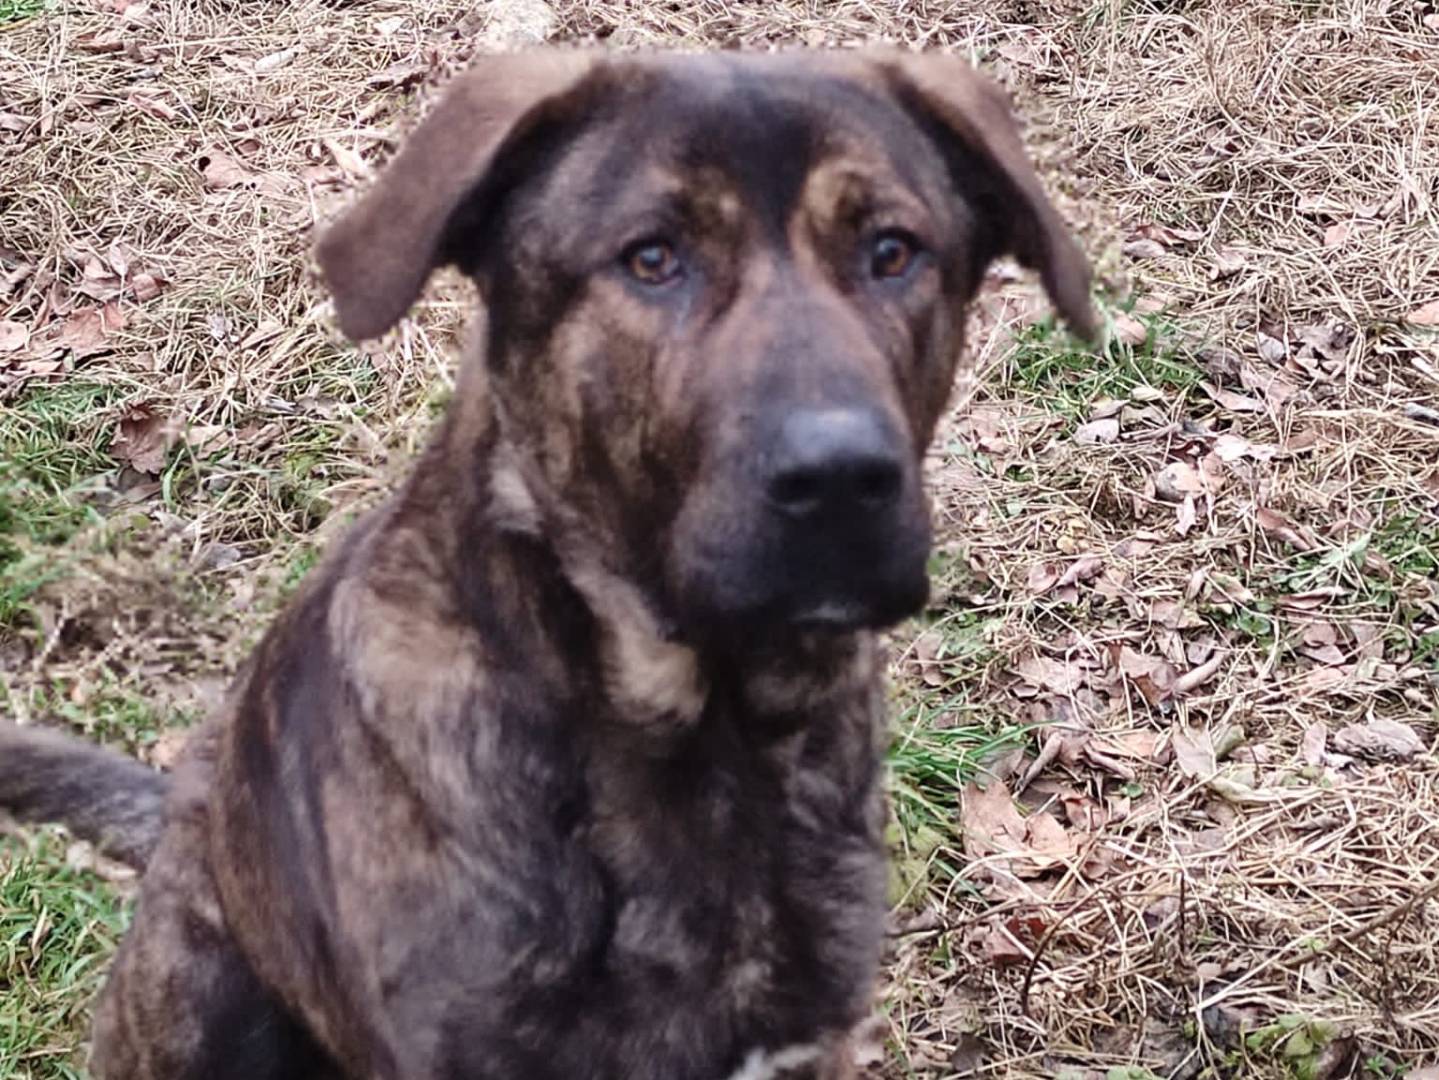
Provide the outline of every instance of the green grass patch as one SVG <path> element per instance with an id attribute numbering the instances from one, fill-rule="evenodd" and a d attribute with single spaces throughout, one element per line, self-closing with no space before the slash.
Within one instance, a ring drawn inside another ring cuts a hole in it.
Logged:
<path id="1" fill-rule="evenodd" d="M 27 842 L 0 840 L 0 1075 L 10 1080 L 83 1080 L 80 1048 L 86 1036 L 90 1003 L 101 982 L 105 965 L 127 923 L 126 905 L 105 882 L 93 874 L 66 865 L 64 842 L 53 832 L 41 832 Z"/>
<path id="2" fill-rule="evenodd" d="M 42 13 L 46 6 L 46 0 L 0 0 L 0 27 L 19 22 Z"/>
<path id="3" fill-rule="evenodd" d="M 1057 328 L 1051 320 L 1035 324 L 1019 333 L 1006 365 L 1009 384 L 1045 401 L 1047 409 L 1077 422 L 1088 417 L 1094 401 L 1133 397 L 1142 387 L 1165 393 L 1185 393 L 1197 385 L 1203 375 L 1176 343 L 1181 339 L 1175 327 L 1158 315 L 1139 318 L 1149 331 L 1145 342 L 1132 347 L 1113 337 L 1104 353 L 1098 353 Z"/>
<path id="4" fill-rule="evenodd" d="M 100 420 L 122 396 L 120 388 L 81 381 L 52 386 L 41 386 L 27 393 L 0 414 L 0 628 L 16 625 L 26 614 L 28 601 L 41 586 L 61 572 L 50 552 L 68 542 L 80 529 L 100 519 L 87 502 L 87 487 L 115 466 L 109 455 L 110 425 Z"/>

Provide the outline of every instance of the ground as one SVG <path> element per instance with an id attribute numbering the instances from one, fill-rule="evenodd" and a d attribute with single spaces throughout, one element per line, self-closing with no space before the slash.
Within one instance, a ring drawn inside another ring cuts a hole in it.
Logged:
<path id="1" fill-rule="evenodd" d="M 868 1068 L 873 1075 L 1383 1077 L 1439 1075 L 1439 713 L 1439 8 L 1430 0 L 878 0 L 439 2 L 0 0 L 0 708 L 24 722 L 65 724 L 163 765 L 332 534 L 393 484 L 446 395 L 468 294 L 459 280 L 437 282 L 411 321 L 359 350 L 337 336 L 307 260 L 311 228 L 365 182 L 437 84 L 478 49 L 541 37 L 603 36 L 619 44 L 906 41 L 965 52 L 1010 89 L 1048 186 L 1096 261 L 1109 344 L 1086 350 L 1052 328 L 1032 281 L 1005 267 L 987 280 L 966 371 L 931 465 L 940 535 L 932 610 L 894 634 L 895 930 Z M 12 831 L 0 858 L 0 1077 L 80 1077 L 87 1003 L 127 917 L 133 879 L 56 831 Z"/>

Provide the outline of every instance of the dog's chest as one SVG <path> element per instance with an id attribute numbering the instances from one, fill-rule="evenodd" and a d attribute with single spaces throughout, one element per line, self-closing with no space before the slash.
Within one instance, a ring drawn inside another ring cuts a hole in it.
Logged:
<path id="1" fill-rule="evenodd" d="M 555 1046 L 573 1039 L 597 1077 L 721 1080 L 756 1054 L 812 1044 L 853 1023 L 866 1007 L 876 964 L 882 911 L 883 863 L 872 811 L 872 777 L 849 774 L 821 753 L 806 761 L 802 742 L 759 750 L 718 739 L 671 757 L 598 760 L 589 766 L 591 813 L 581 833 L 602 883 L 605 909 L 593 952 L 575 973 L 577 1026 L 551 1034 Z M 611 1057 L 599 1066 L 599 1047 Z"/>

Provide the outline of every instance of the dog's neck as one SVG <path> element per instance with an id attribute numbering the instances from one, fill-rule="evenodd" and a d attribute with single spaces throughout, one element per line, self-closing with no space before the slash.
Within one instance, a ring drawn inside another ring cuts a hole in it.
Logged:
<path id="1" fill-rule="evenodd" d="M 755 650 L 743 657 L 711 655 L 683 639 L 633 573 L 608 561 L 591 528 L 550 491 L 534 461 L 506 434 L 503 415 L 484 385 L 482 365 L 470 364 L 441 432 L 412 477 L 411 492 L 423 501 L 427 514 L 440 514 L 432 538 L 450 553 L 434 566 L 440 574 L 467 574 L 480 558 L 499 569 L 537 547 L 548 553 L 560 577 L 591 619 L 599 687 L 608 701 L 608 714 L 647 737 L 662 741 L 679 736 L 698 724 L 716 695 L 758 721 L 770 717 L 777 730 L 795 724 L 839 695 L 853 692 L 872 679 L 877 661 L 873 635 L 866 633 L 826 637 L 788 636 L 781 647 Z M 560 612 L 534 609 L 523 622 L 540 627 L 563 617 Z M 455 476 L 475 477 L 477 486 L 467 492 L 445 491 Z"/>

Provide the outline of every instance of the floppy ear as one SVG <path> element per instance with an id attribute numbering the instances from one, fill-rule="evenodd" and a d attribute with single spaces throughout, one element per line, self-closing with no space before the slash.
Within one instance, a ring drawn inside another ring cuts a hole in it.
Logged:
<path id="1" fill-rule="evenodd" d="M 1089 264 L 1045 194 L 1025 151 L 1004 92 L 956 56 L 892 51 L 883 62 L 902 101 L 937 127 L 941 138 L 955 140 L 958 149 L 978 159 L 996 185 L 1003 210 L 1011 216 L 1001 224 L 1002 246 L 1028 268 L 1037 270 L 1053 304 L 1077 334 L 1092 339 L 1096 327 L 1089 297 Z"/>
<path id="2" fill-rule="evenodd" d="M 592 51 L 548 49 L 487 56 L 453 82 L 438 104 L 412 133 L 371 190 L 320 237 L 316 251 L 321 270 L 333 294 L 341 329 L 354 340 L 377 336 L 394 325 L 415 301 L 431 272 L 446 260 L 446 233 L 453 214 L 496 167 L 506 151 L 543 123 L 556 119 L 567 91 L 575 87 L 597 61 Z"/>

